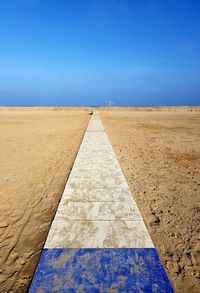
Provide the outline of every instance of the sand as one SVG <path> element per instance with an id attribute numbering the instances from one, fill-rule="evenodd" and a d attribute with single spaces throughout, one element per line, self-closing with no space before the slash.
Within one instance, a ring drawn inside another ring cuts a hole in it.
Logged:
<path id="1" fill-rule="evenodd" d="M 75 109 L 65 110 L 61 108 L 56 112 L 54 108 L 50 109 L 46 108 L 42 109 L 31 108 L 27 109 L 1 108 L 0 113 L 0 195 L 1 202 L 0 207 L 0 292 L 25 292 L 33 273 L 41 250 L 47 235 L 49 227 L 54 215 L 65 184 L 76 155 L 89 119 L 88 109 Z"/>
<path id="2" fill-rule="evenodd" d="M 117 111 L 113 109 L 110 111 L 101 110 L 101 117 L 110 140 L 121 165 L 122 169 L 141 212 L 164 267 L 176 292 L 200 292 L 200 287 L 200 187 L 200 112 L 184 111 L 178 108 L 178 112 L 174 111 L 162 112 L 156 111 L 152 112 L 138 111 Z"/>
<path id="3" fill-rule="evenodd" d="M 199 292 L 200 284 L 200 230 L 199 226 L 200 220 L 200 115 L 199 108 L 160 108 L 144 110 L 138 108 L 133 111 L 123 108 L 101 109 L 101 114 L 107 133 L 116 153 L 128 183 L 137 202 L 166 271 L 176 292 Z M 45 240 L 65 184 L 89 119 L 89 109 L 71 108 L 5 108 L 0 108 L 0 212 L 0 292 L 25 292 L 34 271 L 40 252 Z"/>

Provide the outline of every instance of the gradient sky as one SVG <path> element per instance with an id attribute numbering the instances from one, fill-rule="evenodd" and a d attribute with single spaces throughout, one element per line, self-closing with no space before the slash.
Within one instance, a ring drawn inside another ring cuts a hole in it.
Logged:
<path id="1" fill-rule="evenodd" d="M 129 105 L 134 106 L 145 105 L 200 105 L 200 0 L 189 0 L 0 0 L 0 105 L 102 105 L 110 99 L 117 105 Z"/>

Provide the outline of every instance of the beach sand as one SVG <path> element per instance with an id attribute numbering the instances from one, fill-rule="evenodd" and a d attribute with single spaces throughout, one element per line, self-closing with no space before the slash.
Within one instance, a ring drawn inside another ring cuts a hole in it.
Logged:
<path id="1" fill-rule="evenodd" d="M 89 109 L 83 109 L 41 108 L 0 108 L 0 197 L 1 201 L 0 208 L 0 292 L 25 292 L 33 273 L 41 250 L 47 235 L 49 227 L 55 213 L 57 206 L 80 144 L 89 119 Z"/>
<path id="2" fill-rule="evenodd" d="M 142 108 L 134 110 L 122 108 L 118 109 L 101 109 L 101 117 L 127 180 L 165 268 L 176 292 L 199 292 L 200 284 L 200 243 L 199 239 L 200 205 L 200 112 L 193 108 L 168 108 L 150 109 L 146 111 Z M 71 108 L 0 108 L 0 200 L 0 292 L 25 292 L 34 271 L 40 252 L 45 240 L 65 184 L 76 155 L 89 119 L 89 109 Z"/>
<path id="3" fill-rule="evenodd" d="M 146 112 L 139 109 L 136 111 L 127 111 L 127 109 L 120 109 L 112 108 L 109 112 L 109 109 L 101 110 L 101 117 L 109 137 L 134 197 L 138 205 L 164 267 L 176 292 L 200 292 L 200 172 L 200 111 L 195 111 L 199 109 L 188 108 L 168 109 L 167 113 L 162 109 Z"/>

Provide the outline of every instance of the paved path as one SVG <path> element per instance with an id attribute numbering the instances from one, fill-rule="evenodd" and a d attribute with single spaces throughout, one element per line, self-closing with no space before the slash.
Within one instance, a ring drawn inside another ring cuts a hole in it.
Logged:
<path id="1" fill-rule="evenodd" d="M 173 292 L 168 279 L 162 266 L 138 208 L 132 196 L 110 143 L 105 132 L 97 111 L 94 111 L 90 121 L 76 159 L 50 230 L 35 273 L 29 292 L 131 292 Z"/>

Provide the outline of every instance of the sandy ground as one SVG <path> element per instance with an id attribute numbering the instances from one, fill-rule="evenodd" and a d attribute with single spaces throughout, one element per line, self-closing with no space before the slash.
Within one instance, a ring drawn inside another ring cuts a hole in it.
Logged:
<path id="1" fill-rule="evenodd" d="M 200 196 L 200 112 L 179 111 L 177 112 L 148 112 L 134 111 L 130 112 L 126 111 L 101 111 L 101 116 L 110 140 L 113 146 L 131 190 L 137 202 L 151 236 L 158 251 L 162 262 L 173 286 L 176 292 L 200 292 Z"/>
<path id="2" fill-rule="evenodd" d="M 25 292 L 34 270 L 40 252 L 47 235 L 48 230 L 52 219 L 77 152 L 89 118 L 88 109 L 64 111 L 64 110 L 57 111 L 46 109 L 43 111 L 40 109 L 30 109 L 21 111 L 17 109 L 6 110 L 5 108 L 0 110 L 0 197 L 1 201 L 0 208 L 0 292 Z"/>

